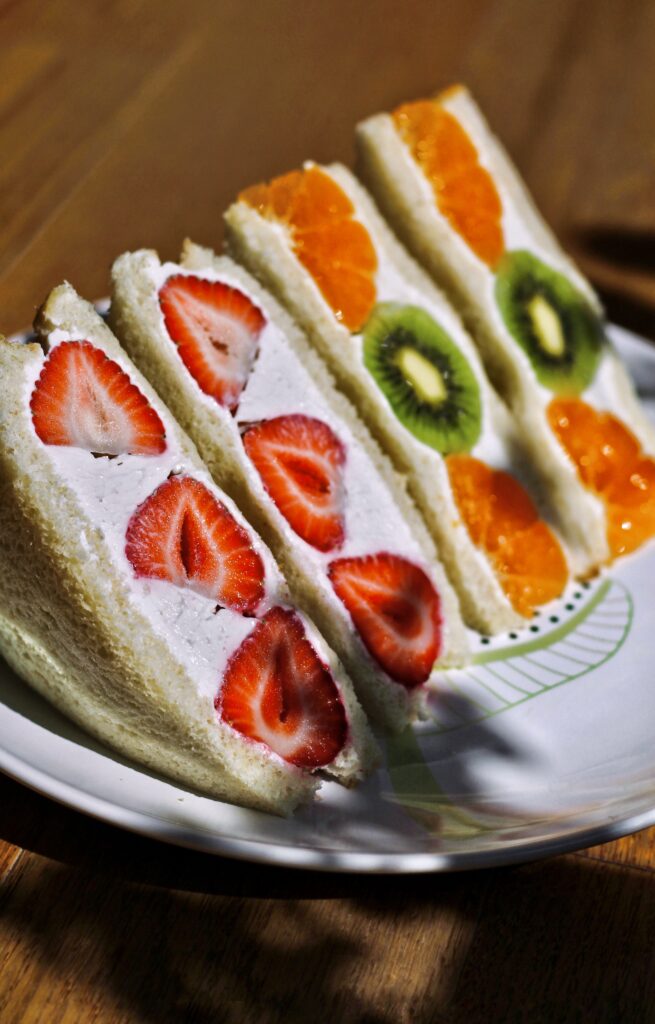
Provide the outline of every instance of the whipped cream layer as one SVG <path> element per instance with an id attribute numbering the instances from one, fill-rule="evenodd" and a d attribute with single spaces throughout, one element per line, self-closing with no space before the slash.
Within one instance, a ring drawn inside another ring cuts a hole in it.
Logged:
<path id="1" fill-rule="evenodd" d="M 217 609 L 216 600 L 166 581 L 137 577 L 125 554 L 126 528 L 136 508 L 172 474 L 186 475 L 204 484 L 249 534 L 253 548 L 261 557 L 265 571 L 265 593 L 257 614 L 277 604 L 288 604 L 286 585 L 269 551 L 253 532 L 233 502 L 216 487 L 208 473 L 190 462 L 181 450 L 176 438 L 177 429 L 164 407 L 157 403 L 156 410 L 166 430 L 166 450 L 159 455 L 149 456 L 127 454 L 114 457 L 95 457 L 88 451 L 73 447 L 41 444 L 59 478 L 75 496 L 81 510 L 93 525 L 91 529 L 105 542 L 108 553 L 130 601 L 193 680 L 201 696 L 212 703 L 218 693 L 228 659 L 258 622 L 226 608 Z M 87 340 L 83 335 L 56 330 L 47 337 L 50 350 L 63 341 Z M 25 402 L 28 409 L 32 392 L 43 366 L 42 361 L 25 382 Z M 132 368 L 113 351 L 105 353 L 134 381 Z M 80 537 L 80 546 L 93 558 L 84 529 Z M 319 636 L 316 651 L 324 658 L 325 645 Z M 313 628 L 308 633 L 313 644 L 317 632 Z M 106 351 L 95 339 L 92 345 Z M 103 586 L 103 577 L 98 573 L 98 583 Z"/>
<path id="2" fill-rule="evenodd" d="M 383 552 L 398 555 L 421 567 L 439 590 L 433 571 L 396 503 L 388 486 L 367 453 L 324 397 L 319 386 L 279 329 L 262 310 L 267 322 L 259 337 L 258 355 L 241 395 L 234 415 L 209 396 L 193 381 L 197 399 L 211 409 L 240 440 L 242 430 L 248 425 L 279 416 L 301 414 L 318 419 L 329 426 L 344 446 L 343 493 L 344 541 L 338 548 L 323 552 L 304 541 L 292 528 L 268 494 L 255 468 L 243 448 L 242 464 L 252 490 L 260 502 L 274 511 L 278 528 L 291 548 L 301 551 L 304 563 L 316 569 L 313 580 L 336 616 L 353 629 L 349 614 L 335 594 L 327 573 L 329 565 L 335 558 L 356 557 Z M 242 292 L 260 309 L 258 301 L 240 279 L 225 270 L 186 268 L 170 262 L 161 264 L 153 258 L 147 274 L 158 293 L 170 276 L 183 275 L 221 282 Z M 160 308 L 161 335 L 177 355 L 177 347 L 168 334 Z M 358 638 L 359 654 L 370 661 L 372 657 Z M 378 671 L 396 685 L 378 664 L 374 662 Z"/>

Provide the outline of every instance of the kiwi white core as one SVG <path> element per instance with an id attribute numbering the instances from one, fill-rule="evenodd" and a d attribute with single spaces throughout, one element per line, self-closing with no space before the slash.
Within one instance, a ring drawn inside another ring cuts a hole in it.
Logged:
<path id="1" fill-rule="evenodd" d="M 527 303 L 527 310 L 534 329 L 538 337 L 541 346 L 547 354 L 557 358 L 563 356 L 566 348 L 566 343 L 562 329 L 560 318 L 548 301 L 541 295 L 537 294 Z"/>
<path id="2" fill-rule="evenodd" d="M 414 349 L 408 346 L 403 346 L 396 355 L 396 362 L 407 382 L 421 400 L 435 406 L 440 405 L 449 395 L 442 375 L 439 370 L 422 355 Z"/>

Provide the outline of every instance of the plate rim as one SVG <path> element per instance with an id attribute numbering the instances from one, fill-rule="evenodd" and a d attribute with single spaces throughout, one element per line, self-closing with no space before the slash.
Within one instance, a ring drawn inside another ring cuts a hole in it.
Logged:
<path id="1" fill-rule="evenodd" d="M 144 837 L 205 854 L 223 856 L 250 863 L 323 872 L 363 874 L 414 874 L 447 873 L 515 865 L 573 852 L 630 835 L 655 824 L 655 806 L 639 813 L 613 819 L 601 825 L 589 826 L 549 839 L 519 841 L 493 849 L 480 851 L 384 853 L 330 850 L 308 846 L 297 846 L 268 839 L 238 839 L 211 831 L 203 832 L 174 826 L 160 833 L 155 826 L 163 820 L 159 816 L 129 809 L 103 797 L 95 796 L 32 765 L 0 748 L 0 770 L 16 781 L 64 806 L 94 819 Z"/>

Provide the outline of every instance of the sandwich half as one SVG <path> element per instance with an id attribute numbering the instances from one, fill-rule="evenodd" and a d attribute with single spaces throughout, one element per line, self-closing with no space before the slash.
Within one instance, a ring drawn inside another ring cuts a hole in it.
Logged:
<path id="1" fill-rule="evenodd" d="M 59 709 L 122 754 L 202 793 L 243 805 L 284 814 L 312 796 L 324 772 L 347 784 L 355 782 L 374 758 L 375 746 L 346 674 L 310 619 L 293 606 L 275 559 L 229 498 L 216 486 L 193 445 L 150 386 L 131 363 L 96 311 L 66 284 L 54 289 L 36 317 L 37 344 L 0 343 L 3 400 L 0 410 L 0 650 L 11 666 Z"/>
<path id="2" fill-rule="evenodd" d="M 465 87 L 454 86 L 434 98 L 407 103 L 388 114 L 375 115 L 357 127 L 359 170 L 398 234 L 447 291 L 470 328 L 493 379 L 515 415 L 527 453 L 553 498 L 562 528 L 583 574 L 641 545 L 655 530 L 655 434 L 638 403 L 630 378 L 607 337 L 601 306 L 589 283 L 564 253 L 540 216 L 518 174 Z"/>
<path id="3" fill-rule="evenodd" d="M 434 546 L 400 478 L 362 424 L 349 402 L 335 388 L 329 371 L 275 300 L 240 265 L 187 241 L 179 264 L 161 262 L 152 250 L 125 254 L 114 263 L 111 322 L 122 344 L 191 437 L 217 482 L 228 492 L 271 547 L 299 604 L 306 608 L 346 666 L 367 712 L 387 728 L 402 729 L 422 708 L 427 687 L 435 682 L 438 667 L 466 661 L 467 643 L 457 599 L 439 563 Z"/>
<path id="4" fill-rule="evenodd" d="M 364 189 L 343 166 L 306 164 L 303 169 L 246 190 L 225 214 L 230 251 L 279 296 L 329 364 L 341 386 L 399 470 L 407 475 L 409 488 L 440 551 L 469 624 L 489 634 L 523 625 L 536 607 L 560 595 L 568 579 L 568 562 L 559 541 L 517 476 L 511 418 L 486 379 L 477 351 L 452 307 L 391 234 Z"/>

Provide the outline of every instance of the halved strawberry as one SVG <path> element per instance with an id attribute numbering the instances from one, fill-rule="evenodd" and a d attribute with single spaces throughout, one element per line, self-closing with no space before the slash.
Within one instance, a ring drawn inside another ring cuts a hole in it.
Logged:
<path id="1" fill-rule="evenodd" d="M 34 427 L 39 438 L 46 444 L 82 448 L 99 455 L 139 454 L 154 455 L 163 452 L 166 448 L 164 427 L 157 413 L 119 365 L 87 340 L 61 342 L 55 346 L 48 356 L 32 393 L 30 405 Z"/>
<path id="2" fill-rule="evenodd" d="M 169 278 L 159 292 L 159 299 L 168 334 L 177 346 L 182 360 L 202 391 L 230 410 L 235 411 L 257 354 L 259 335 L 267 323 L 261 311 L 242 291 L 223 283 L 186 275 L 176 275 Z"/>
<path id="3" fill-rule="evenodd" d="M 320 420 L 301 414 L 294 414 L 263 421 L 247 429 L 243 436 L 244 447 L 260 475 L 268 493 L 296 533 L 309 544 L 324 552 L 338 548 L 344 541 L 344 524 L 342 510 L 344 496 L 343 471 L 346 455 L 342 443 L 329 426 Z"/>
<path id="4" fill-rule="evenodd" d="M 220 604 L 243 613 L 254 613 L 264 596 L 264 565 L 258 553 L 254 550 L 248 533 L 204 484 L 187 476 L 172 476 L 158 487 L 134 512 L 127 527 L 125 554 L 138 576 L 166 580 L 180 587 L 187 587 L 216 601 Z"/>
<path id="5" fill-rule="evenodd" d="M 440 599 L 431 582 L 423 570 L 405 559 L 389 553 L 378 553 L 369 556 L 339 559 L 331 563 L 328 572 L 335 591 L 348 610 L 356 628 L 369 652 L 391 678 L 409 688 L 420 685 L 428 678 L 440 650 L 441 634 Z"/>
<path id="6" fill-rule="evenodd" d="M 333 678 L 307 639 L 301 619 L 291 610 L 275 607 L 262 618 L 229 660 L 216 704 L 220 717 L 240 733 L 267 746 L 285 760 L 300 767 L 311 769 L 326 765 L 334 760 L 344 745 L 348 730 L 345 710 Z"/>

